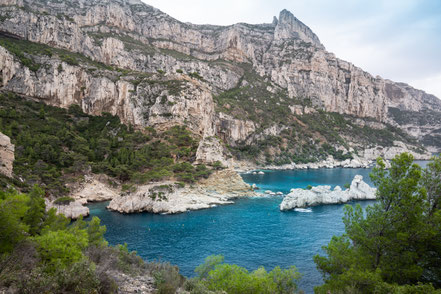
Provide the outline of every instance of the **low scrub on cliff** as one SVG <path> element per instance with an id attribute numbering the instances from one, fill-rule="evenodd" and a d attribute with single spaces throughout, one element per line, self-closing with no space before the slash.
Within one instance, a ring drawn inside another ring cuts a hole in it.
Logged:
<path id="1" fill-rule="evenodd" d="M 69 192 L 66 184 L 81 180 L 84 174 L 89 172 L 104 173 L 124 183 L 134 183 L 141 184 L 166 178 L 175 178 L 180 181 L 191 183 L 209 175 L 212 170 L 203 165 L 195 166 L 191 164 L 194 160 L 198 142 L 185 127 L 176 126 L 160 134 L 151 128 L 141 131 L 121 123 L 118 117 L 105 112 L 100 116 L 85 115 L 79 106 L 73 105 L 67 110 L 24 99 L 13 94 L 0 94 L 0 130 L 10 137 L 15 146 L 14 174 L 25 182 L 28 188 L 34 184 L 39 184 L 52 194 L 58 196 Z"/>
<path id="2" fill-rule="evenodd" d="M 58 59 L 71 65 L 78 65 L 80 62 L 99 69 L 113 70 L 113 68 L 100 62 L 97 62 L 81 54 L 72 52 L 65 50 L 51 47 L 44 44 L 36 43 L 25 40 L 14 39 L 0 34 L 0 45 L 17 57 L 21 63 L 32 71 L 38 71 L 43 64 L 39 62 L 36 57 L 44 56 L 48 58 L 58 56 Z"/>
<path id="3" fill-rule="evenodd" d="M 235 156 L 241 159 L 254 160 L 261 160 L 263 164 L 270 164 L 279 165 L 291 163 L 307 163 L 326 159 L 330 155 L 341 161 L 354 158 L 351 152 L 345 152 L 339 147 L 345 147 L 346 151 L 350 149 L 350 142 L 355 143 L 353 153 L 357 154 L 357 144 L 363 149 L 378 146 L 393 146 L 394 141 L 402 141 L 416 148 L 419 146 L 415 140 L 407 135 L 402 131 L 387 124 L 383 129 L 375 129 L 367 125 L 361 126 L 355 123 L 356 118 L 340 114 L 321 111 L 300 115 L 287 115 L 284 123 L 279 124 L 280 131 L 278 135 L 262 135 L 262 128 L 255 132 L 260 135 L 253 142 L 240 143 L 229 148 Z M 416 151 L 423 151 L 421 148 Z"/>
<path id="4" fill-rule="evenodd" d="M 237 159 L 248 160 L 264 165 L 280 165 L 293 163 L 307 163 L 326 159 L 330 155 L 341 161 L 354 158 L 352 153 L 343 151 L 341 147 L 349 148 L 350 143 L 353 147 L 356 155 L 358 145 L 362 149 L 378 146 L 392 146 L 395 141 L 401 141 L 407 144 L 419 146 L 415 140 L 399 129 L 387 124 L 381 129 L 369 127 L 369 123 L 372 119 L 363 119 L 337 113 L 327 112 L 313 105 L 310 99 L 304 97 L 290 98 L 286 89 L 281 88 L 258 74 L 250 66 L 243 64 L 242 67 L 244 74 L 237 87 L 215 95 L 216 110 L 230 115 L 234 118 L 241 120 L 245 119 L 255 123 L 256 129 L 244 142 L 237 142 L 228 148 Z M 363 126 L 357 125 L 356 120 L 365 121 Z M 268 132 L 268 128 L 274 128 L 277 130 Z"/>

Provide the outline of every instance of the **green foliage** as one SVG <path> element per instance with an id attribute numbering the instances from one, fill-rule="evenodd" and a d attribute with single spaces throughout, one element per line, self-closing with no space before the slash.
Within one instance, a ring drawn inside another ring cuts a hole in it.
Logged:
<path id="1" fill-rule="evenodd" d="M 271 272 L 267 272 L 262 266 L 253 272 L 248 272 L 245 268 L 224 263 L 224 257 L 219 255 L 217 256 L 210 256 L 206 258 L 204 264 L 199 266 L 194 270 L 199 274 L 197 278 L 186 285 L 187 290 L 189 290 L 193 293 L 208 293 L 208 291 L 223 291 L 236 294 L 243 293 L 295 293 L 297 290 L 297 281 L 301 278 L 295 267 L 283 270 L 279 267 L 274 268 Z"/>
<path id="2" fill-rule="evenodd" d="M 106 231 L 106 227 L 105 226 L 101 226 L 100 222 L 101 222 L 99 218 L 97 217 L 93 217 L 91 221 L 89 221 L 87 229 L 89 244 L 98 247 L 107 246 L 108 242 L 104 239 L 104 235 Z"/>
<path id="3" fill-rule="evenodd" d="M 40 233 L 43 227 L 45 219 L 45 212 L 46 206 L 43 197 L 45 192 L 39 186 L 35 185 L 32 189 L 29 194 L 30 199 L 28 204 L 29 208 L 26 214 L 23 219 L 24 223 L 29 226 L 29 234 L 34 235 Z"/>
<path id="4" fill-rule="evenodd" d="M 215 267 L 223 263 L 224 261 L 224 256 L 220 255 L 212 255 L 205 258 L 204 263 L 195 268 L 195 271 L 198 275 L 199 279 L 205 279 L 207 278 L 210 271 L 214 270 Z"/>
<path id="5" fill-rule="evenodd" d="M 311 184 L 310 186 L 309 184 L 306 188 L 307 190 L 311 190 L 312 188 Z"/>
<path id="6" fill-rule="evenodd" d="M 25 216 L 29 208 L 28 204 L 30 200 L 29 196 L 24 194 L 19 194 L 14 191 L 9 192 L 4 192 L 0 193 L 0 255 L 4 253 L 9 252 L 13 249 L 16 244 L 25 239 L 30 227 L 22 221 Z"/>
<path id="7" fill-rule="evenodd" d="M 63 215 L 57 215 L 54 208 L 46 212 L 43 198 L 44 192 L 40 187 L 34 186 L 29 194 L 19 194 L 14 191 L 0 191 L 0 289 L 18 289 L 20 293 L 116 293 L 117 287 L 102 271 L 111 271 L 105 268 L 107 263 L 96 259 L 91 260 L 90 255 L 94 250 L 105 251 L 112 253 L 117 249 L 107 247 L 107 243 L 104 238 L 106 228 L 100 225 L 100 220 L 96 217 L 87 223 L 81 218 L 72 224 Z M 119 250 L 118 262 L 121 261 L 128 273 L 133 269 L 145 264 L 140 257 L 133 253 L 129 253 L 126 246 L 124 250 Z"/>
<path id="8" fill-rule="evenodd" d="M 350 184 L 349 183 L 345 183 L 343 187 L 346 189 L 349 189 L 350 188 Z"/>
<path id="9" fill-rule="evenodd" d="M 220 170 L 224 168 L 221 162 L 219 161 L 217 161 L 212 164 L 212 168 L 215 170 Z"/>
<path id="10" fill-rule="evenodd" d="M 48 272 L 55 272 L 57 268 L 65 268 L 81 260 L 84 256 L 81 251 L 85 249 L 88 243 L 88 237 L 86 232 L 80 229 L 75 235 L 67 231 L 59 230 L 61 231 L 50 231 L 43 235 L 34 237 L 34 239 L 38 245 L 37 249 L 39 253 L 41 260 Z"/>
<path id="11" fill-rule="evenodd" d="M 36 72 L 40 68 L 40 64 L 35 62 L 33 58 L 20 46 L 16 43 L 14 42 L 10 42 L 9 39 L 4 38 L 0 38 L 0 46 L 4 47 L 18 58 L 23 65 L 27 67 L 32 71 Z"/>
<path id="12" fill-rule="evenodd" d="M 343 218 L 346 234 L 340 237 L 333 237 L 330 243 L 323 248 L 327 256 L 315 256 L 314 260 L 325 279 L 325 285 L 316 288 L 317 293 L 323 293 L 339 291 L 345 292 L 370 293 L 417 293 L 426 289 L 432 289 L 430 283 L 436 288 L 441 287 L 441 273 L 439 266 L 441 259 L 441 247 L 439 243 L 441 236 L 441 211 L 439 205 L 441 196 L 441 158 L 437 157 L 424 170 L 413 162 L 413 158 L 410 154 L 404 153 L 392 160 L 390 169 L 386 171 L 384 161 L 379 158 L 370 178 L 377 187 L 377 203 L 363 210 L 358 204 L 355 208 L 351 206 L 345 206 L 345 217 Z"/>
<path id="13" fill-rule="evenodd" d="M 172 294 L 176 293 L 177 289 L 182 285 L 185 280 L 183 276 L 179 274 L 179 268 L 175 266 L 172 266 L 168 264 L 163 264 L 159 269 L 155 271 L 153 275 L 154 277 L 154 284 L 157 290 L 157 293 L 162 294 Z"/>
<path id="14" fill-rule="evenodd" d="M 25 100 L 13 94 L 0 94 L 0 131 L 9 136 L 16 147 L 14 167 L 14 173 L 24 179 L 29 186 L 23 190 L 29 191 L 33 184 L 38 184 L 48 191 L 52 195 L 62 196 L 68 192 L 67 183 L 78 181 L 86 169 L 91 165 L 93 173 L 104 173 L 120 180 L 130 188 L 133 183 L 142 184 L 175 176 L 183 181 L 192 182 L 210 175 L 210 170 L 203 165 L 197 166 L 190 164 L 195 158 L 198 142 L 184 126 L 175 126 L 162 133 L 153 132 L 146 130 L 144 134 L 120 123 L 119 118 L 108 113 L 104 113 L 100 116 L 94 116 L 86 115 L 78 105 L 73 105 L 67 110 L 49 106 L 39 103 Z M 189 168 L 174 174 L 173 167 L 185 162 Z M 68 203 L 69 199 L 62 198 L 57 204 Z"/>
<path id="15" fill-rule="evenodd" d="M 41 267 L 34 268 L 27 279 L 19 283 L 20 293 L 79 293 L 83 294 L 96 293 L 100 293 L 102 285 L 98 279 L 95 270 L 95 266 L 85 258 L 71 264 L 69 267 L 56 267 L 52 272 L 48 272 L 47 268 Z"/>
<path id="16" fill-rule="evenodd" d="M 61 60 L 65 62 L 70 65 L 76 66 L 80 64 L 79 63 L 75 56 L 70 55 L 60 54 L 59 56 Z"/>
<path id="17" fill-rule="evenodd" d="M 32 71 L 36 72 L 45 65 L 37 62 L 39 56 L 45 56 L 52 57 L 56 54 L 59 59 L 71 65 L 86 64 L 95 68 L 111 70 L 113 68 L 102 63 L 96 62 L 81 54 L 71 52 L 66 50 L 50 47 L 44 44 L 36 43 L 25 40 L 20 40 L 2 36 L 0 36 L 0 45 L 16 56 L 24 66 L 28 67 Z M 62 71 L 62 68 L 58 67 L 58 71 Z M 44 62 L 44 60 L 40 60 L 39 62 Z"/>
<path id="18" fill-rule="evenodd" d="M 191 78 L 197 79 L 202 81 L 204 80 L 202 76 L 197 72 L 193 72 L 188 74 Z"/>

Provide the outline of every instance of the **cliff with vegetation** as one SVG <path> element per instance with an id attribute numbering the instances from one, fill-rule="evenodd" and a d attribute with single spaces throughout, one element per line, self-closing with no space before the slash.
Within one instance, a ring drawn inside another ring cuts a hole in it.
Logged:
<path id="1" fill-rule="evenodd" d="M 227 166 L 242 166 L 245 162 L 252 165 L 277 165 L 325 160 L 330 154 L 337 160 L 368 157 L 372 154 L 385 155 L 387 150 L 394 150 L 394 154 L 386 154 L 391 158 L 403 149 L 427 156 L 424 146 L 433 151 L 439 149 L 439 121 L 441 104 L 437 98 L 407 85 L 375 77 L 327 52 L 315 34 L 289 12 L 285 10 L 272 23 L 253 25 L 241 23 L 229 26 L 196 25 L 180 22 L 152 7 L 136 0 L 75 1 L 11 0 L 0 7 L 0 50 L 1 88 L 60 107 L 78 105 L 87 114 L 100 114 L 106 112 L 119 116 L 122 122 L 139 130 L 149 127 L 164 131 L 175 125 L 185 125 L 191 133 L 199 137 L 196 155 L 197 162 L 213 163 L 218 161 Z"/>

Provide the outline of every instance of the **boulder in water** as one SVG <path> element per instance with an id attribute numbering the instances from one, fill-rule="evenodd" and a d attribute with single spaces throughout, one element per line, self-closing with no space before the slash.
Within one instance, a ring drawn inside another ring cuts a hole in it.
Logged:
<path id="1" fill-rule="evenodd" d="M 302 208 L 326 204 L 332 204 L 345 203 L 352 200 L 369 200 L 376 199 L 376 189 L 371 187 L 363 181 L 363 177 L 360 175 L 356 175 L 352 181 L 350 188 L 344 191 L 337 185 L 332 191 L 330 186 L 316 186 L 309 190 L 299 189 L 291 189 L 291 192 L 285 197 L 280 205 L 280 210 L 283 211 L 290 210 L 296 208 Z"/>

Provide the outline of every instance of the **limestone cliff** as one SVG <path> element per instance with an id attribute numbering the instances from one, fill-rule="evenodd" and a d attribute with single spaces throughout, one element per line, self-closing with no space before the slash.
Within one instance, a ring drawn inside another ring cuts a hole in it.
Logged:
<path id="1" fill-rule="evenodd" d="M 10 178 L 12 177 L 13 170 L 14 154 L 14 145 L 11 143 L 10 138 L 2 133 L 0 133 L 0 174 Z"/>
<path id="2" fill-rule="evenodd" d="M 123 121 L 141 128 L 148 126 L 166 128 L 176 124 L 186 124 L 201 140 L 197 156 L 200 161 L 220 161 L 226 165 L 232 165 L 231 151 L 236 159 L 248 159 L 243 157 L 244 152 L 260 162 L 270 161 L 282 163 L 307 159 L 306 153 L 316 157 L 341 151 L 342 156 L 355 150 L 362 151 L 367 148 L 406 146 L 415 151 L 424 152 L 419 144 L 400 132 L 400 128 L 434 150 L 441 146 L 440 133 L 441 102 L 433 96 L 404 84 L 375 77 L 326 51 L 319 38 L 306 26 L 285 9 L 272 23 L 252 25 L 241 23 L 229 26 L 195 25 L 181 22 L 138 0 L 87 0 L 71 1 L 9 0 L 0 7 L 0 32 L 3 36 L 0 49 L 1 88 L 63 107 L 78 103 L 87 113 L 98 114 L 104 111 L 119 115 Z M 368 135 L 363 137 L 339 133 L 340 139 L 306 123 L 314 118 L 325 122 L 322 111 L 341 114 L 347 129 L 353 129 L 357 135 L 360 127 L 372 133 L 371 121 L 377 122 L 386 137 L 394 137 L 387 144 Z M 32 42 L 24 52 L 18 52 L 10 43 Z M 283 137 L 280 143 L 266 144 L 275 137 Z M 250 152 L 245 146 L 252 146 L 260 150 Z M 362 122 L 354 122 L 357 116 Z M 300 133 L 309 133 L 301 138 Z M 425 119 L 429 113 L 431 120 Z"/>

